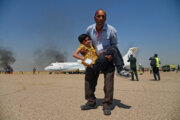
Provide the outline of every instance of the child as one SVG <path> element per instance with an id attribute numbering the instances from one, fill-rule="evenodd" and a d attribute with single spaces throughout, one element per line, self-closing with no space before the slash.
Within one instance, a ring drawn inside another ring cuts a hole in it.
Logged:
<path id="1" fill-rule="evenodd" d="M 117 73 L 122 76 L 126 77 L 130 77 L 128 76 L 130 75 L 123 70 L 124 63 L 121 55 L 117 47 L 115 46 L 113 46 L 109 48 L 104 52 L 101 55 L 97 56 L 96 51 L 93 47 L 92 45 L 91 47 L 91 42 L 90 38 L 87 34 L 83 34 L 78 37 L 80 43 L 81 43 L 80 45 L 74 53 L 73 56 L 74 57 L 78 59 L 82 60 L 82 64 L 84 64 L 86 66 L 90 67 L 94 70 L 98 71 L 102 71 L 102 72 L 107 69 L 106 68 L 109 62 L 107 58 L 106 59 L 106 55 L 111 55 L 113 59 L 114 60 L 112 60 L 115 65 L 117 69 Z M 85 55 L 81 56 L 80 57 L 79 53 L 82 49 L 88 52 Z"/>

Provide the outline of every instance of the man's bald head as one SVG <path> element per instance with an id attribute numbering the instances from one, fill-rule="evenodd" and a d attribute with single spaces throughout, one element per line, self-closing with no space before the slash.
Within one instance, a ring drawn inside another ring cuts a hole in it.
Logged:
<path id="1" fill-rule="evenodd" d="M 100 9 L 96 11 L 95 14 L 94 19 L 96 23 L 96 29 L 98 27 L 102 29 L 103 25 L 104 26 L 106 19 L 106 12 L 102 9 Z"/>
<path id="2" fill-rule="evenodd" d="M 106 12 L 102 9 L 98 9 L 95 13 L 95 17 L 97 14 L 104 13 L 106 17 Z"/>

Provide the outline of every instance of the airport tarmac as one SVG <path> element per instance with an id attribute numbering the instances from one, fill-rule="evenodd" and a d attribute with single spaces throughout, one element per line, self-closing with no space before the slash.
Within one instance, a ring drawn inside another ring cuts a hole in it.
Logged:
<path id="1" fill-rule="evenodd" d="M 110 112 L 113 113 L 109 116 L 104 116 L 101 103 L 104 96 L 103 87 L 103 75 L 100 75 L 96 91 L 97 102 L 98 108 L 93 110 L 83 111 L 80 109 L 80 105 L 84 104 L 86 102 L 84 98 L 84 74 L 54 74 L 50 75 L 46 74 L 14 74 L 10 75 L 0 74 L 0 120 L 180 120 L 180 73 L 172 72 L 160 72 L 161 76 L 161 81 L 153 81 L 153 75 L 146 71 L 143 75 L 139 75 L 139 82 L 115 76 L 114 97 L 114 103 L 113 101 L 114 109 Z"/>

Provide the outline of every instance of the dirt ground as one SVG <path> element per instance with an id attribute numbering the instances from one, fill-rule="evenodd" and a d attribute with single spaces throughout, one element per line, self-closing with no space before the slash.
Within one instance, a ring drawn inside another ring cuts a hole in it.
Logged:
<path id="1" fill-rule="evenodd" d="M 84 98 L 84 74 L 54 74 L 50 75 L 46 74 L 38 74 L 34 75 L 30 74 L 14 74 L 10 75 L 0 74 L 0 120 L 180 120 L 180 73 L 172 72 L 161 72 L 161 81 L 153 81 L 153 75 L 146 71 L 143 75 L 139 75 L 140 82 L 115 76 L 114 91 L 114 99 L 113 103 L 114 107 L 110 116 L 104 116 L 102 109 L 102 105 L 101 103 L 104 97 L 103 87 L 104 83 L 103 79 L 103 75 L 100 75 L 97 86 L 96 91 L 97 102 L 98 108 L 93 110 L 83 111 L 79 107 L 86 102 Z"/>

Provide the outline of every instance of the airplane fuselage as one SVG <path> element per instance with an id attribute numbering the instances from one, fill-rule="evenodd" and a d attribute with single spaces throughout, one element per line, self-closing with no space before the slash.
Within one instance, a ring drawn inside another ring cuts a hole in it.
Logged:
<path id="1" fill-rule="evenodd" d="M 55 71 L 70 72 L 84 72 L 86 68 L 82 63 L 81 65 L 81 60 L 76 61 L 78 62 L 63 62 L 59 63 L 61 62 L 51 63 L 49 66 L 45 67 L 46 72 L 47 71 Z M 124 63 L 124 67 L 128 69 L 130 65 L 129 61 L 128 63 L 127 61 L 132 53 L 133 56 L 135 56 L 138 49 L 137 47 L 132 47 L 134 48 L 129 48 L 129 49 L 126 55 L 123 56 Z"/>
<path id="2" fill-rule="evenodd" d="M 85 71 L 85 66 L 78 62 L 69 62 L 61 63 L 55 62 L 57 63 L 51 63 L 49 66 L 45 67 L 45 70 L 48 71 L 57 71 L 72 72 L 78 72 Z"/>

